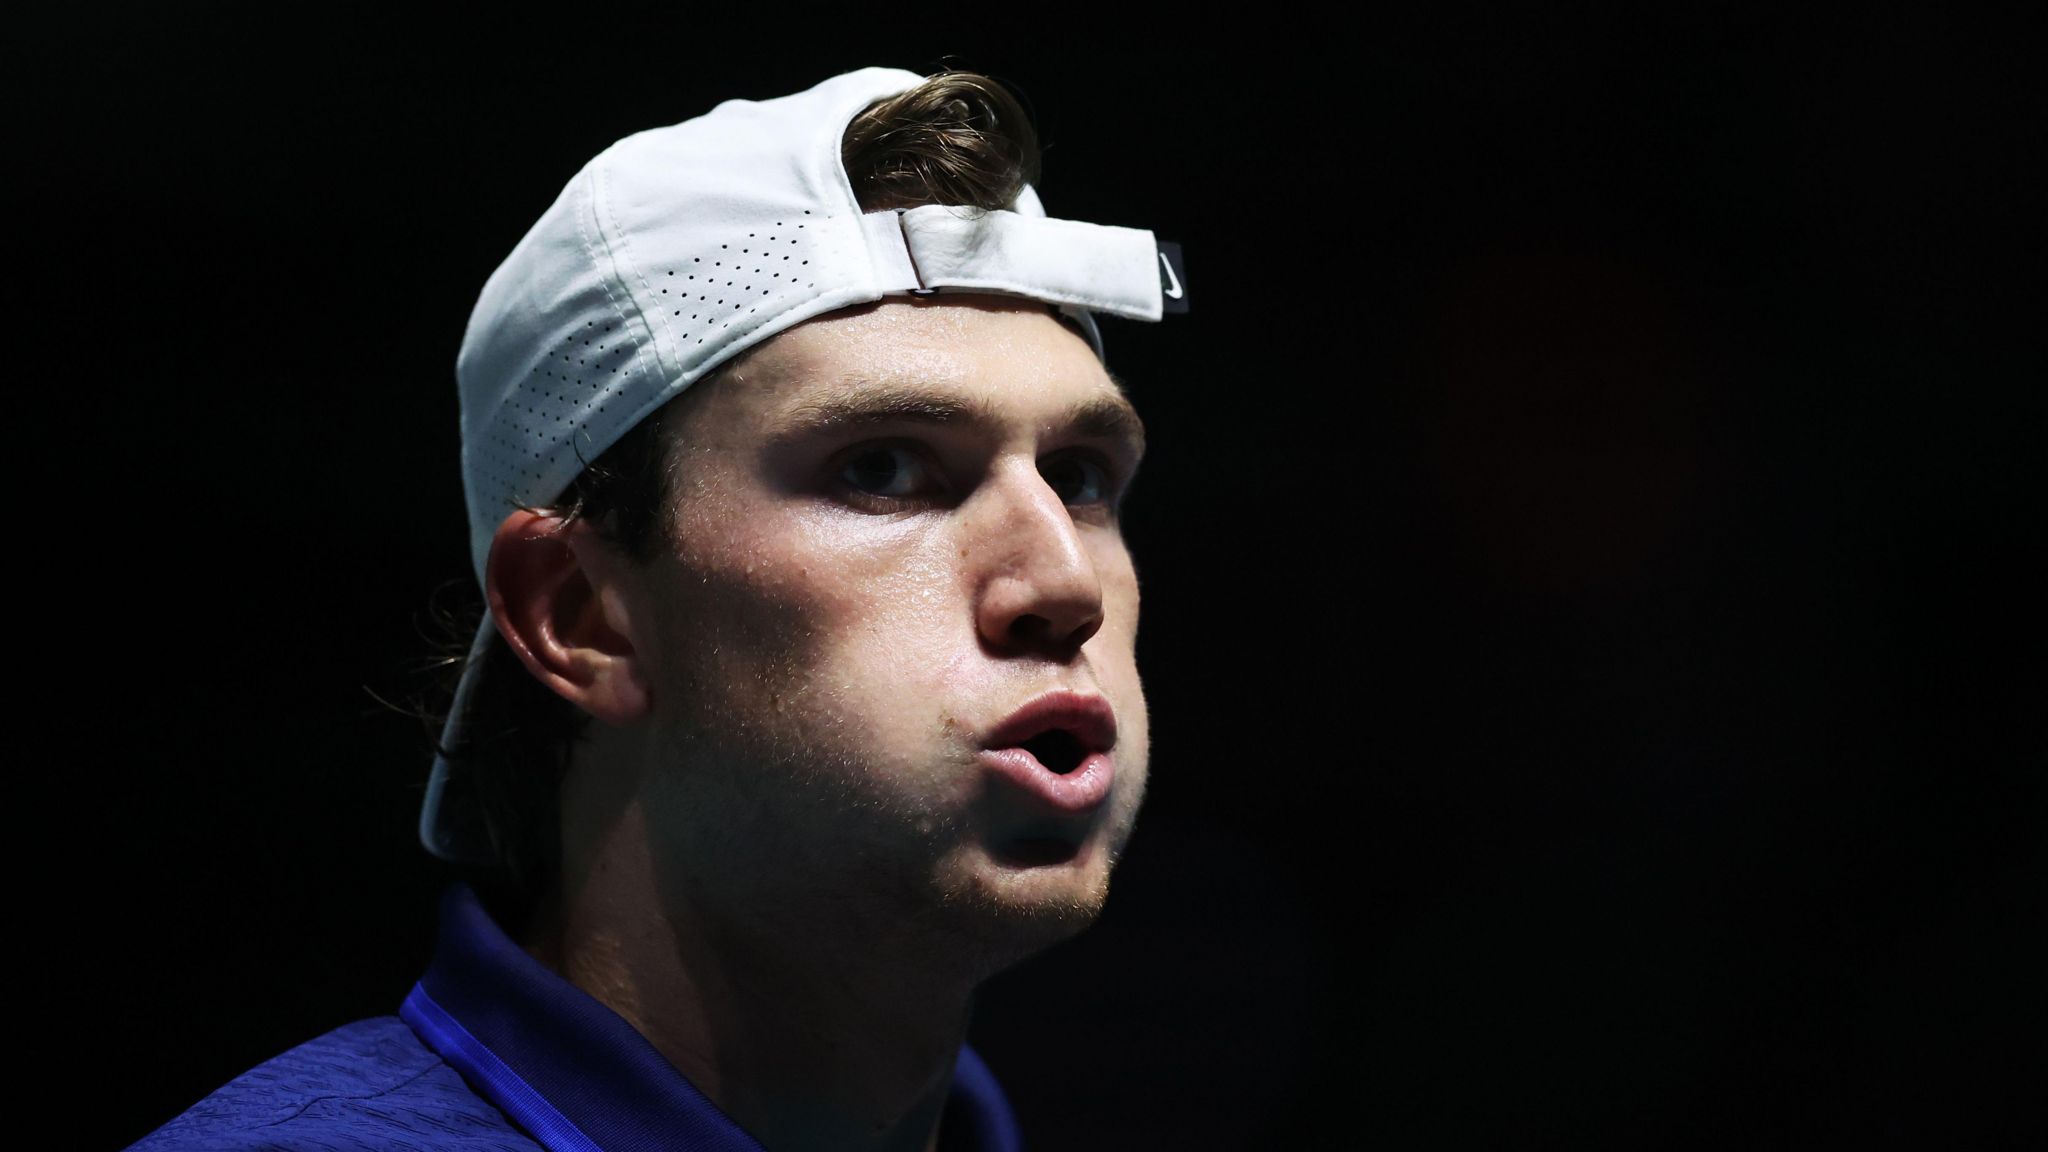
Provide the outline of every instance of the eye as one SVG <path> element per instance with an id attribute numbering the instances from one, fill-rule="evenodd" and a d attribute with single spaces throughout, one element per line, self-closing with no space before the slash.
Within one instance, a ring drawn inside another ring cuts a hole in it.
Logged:
<path id="1" fill-rule="evenodd" d="M 865 448 L 846 460 L 838 475 L 841 481 L 857 491 L 868 495 L 889 498 L 905 498 L 917 495 L 930 488 L 932 480 L 925 462 L 917 453 L 903 446 L 884 445 Z"/>
<path id="2" fill-rule="evenodd" d="M 1086 504 L 1103 502 L 1109 498 L 1110 483 L 1107 469 L 1100 462 L 1081 456 L 1064 456 L 1052 460 L 1041 466 L 1041 474 L 1063 501 L 1069 504 Z"/>

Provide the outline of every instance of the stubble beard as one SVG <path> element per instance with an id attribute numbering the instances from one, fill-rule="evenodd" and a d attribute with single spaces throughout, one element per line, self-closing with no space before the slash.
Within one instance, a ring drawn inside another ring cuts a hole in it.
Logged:
<path id="1" fill-rule="evenodd" d="M 958 802 L 966 775 L 978 770 L 972 751 L 936 721 L 927 752 L 949 763 L 896 764 L 875 742 L 872 701 L 852 692 L 824 670 L 841 666 L 827 650 L 836 631 L 818 625 L 799 601 L 782 602 L 709 567 L 685 567 L 676 586 L 692 592 L 664 607 L 657 729 L 648 834 L 665 887 L 700 912 L 709 911 L 758 938 L 780 936 L 802 946 L 871 948 L 978 981 L 1084 929 L 1102 913 L 1112 866 L 1136 815 L 1144 777 L 1121 803 L 1102 854 L 1078 875 L 1006 867 L 992 860 L 970 805 Z"/>
<path id="2" fill-rule="evenodd" d="M 1082 931 L 1100 916 L 1107 898 L 1110 874 L 1136 816 L 1136 797 L 1120 804 L 1107 839 L 1091 862 L 1021 868 L 994 861 L 965 808 L 886 788 L 896 770 L 865 749 L 854 724 L 832 719 L 834 710 L 798 709 L 788 694 L 763 711 L 737 705 L 702 707 L 666 731 L 651 799 L 651 837 L 664 872 L 701 912 L 708 901 L 722 907 L 722 920 L 813 944 L 864 947 L 973 984 Z"/>

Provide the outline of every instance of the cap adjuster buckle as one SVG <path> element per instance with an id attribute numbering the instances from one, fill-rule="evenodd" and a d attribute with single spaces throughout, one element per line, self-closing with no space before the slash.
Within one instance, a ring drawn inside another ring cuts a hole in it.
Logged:
<path id="1" fill-rule="evenodd" d="M 907 226 L 903 223 L 904 209 L 896 209 L 896 215 L 899 226 L 899 232 L 903 238 L 905 253 L 919 287 L 907 290 L 910 295 L 924 297 L 936 294 L 940 289 L 933 287 L 926 287 L 921 271 L 917 265 L 914 248 L 908 235 Z"/>

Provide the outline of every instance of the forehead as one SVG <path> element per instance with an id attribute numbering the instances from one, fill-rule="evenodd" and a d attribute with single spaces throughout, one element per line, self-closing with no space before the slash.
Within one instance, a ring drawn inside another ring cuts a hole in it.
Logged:
<path id="1" fill-rule="evenodd" d="M 1083 405 L 1130 407 L 1119 385 L 1098 360 L 1087 340 L 1038 302 L 978 294 L 947 299 L 891 300 L 828 314 L 783 331 L 735 359 L 705 406 L 757 428 L 772 428 L 820 411 L 888 395 L 913 405 L 919 395 L 1031 423 Z"/>

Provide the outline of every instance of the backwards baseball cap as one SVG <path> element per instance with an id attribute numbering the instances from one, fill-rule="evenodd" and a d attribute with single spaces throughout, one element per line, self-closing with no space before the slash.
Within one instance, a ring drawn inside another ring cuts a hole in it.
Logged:
<path id="1" fill-rule="evenodd" d="M 642 420 L 734 355 L 808 319 L 894 295 L 997 293 L 1048 302 L 1077 325 L 1101 358 L 1097 312 L 1151 321 L 1185 308 L 1178 249 L 1143 230 L 1049 218 L 1029 184 L 1007 209 L 985 212 L 940 204 L 867 213 L 860 205 L 842 162 L 842 137 L 851 120 L 875 102 L 909 91 L 926 78 L 908 70 L 870 67 L 833 77 L 801 93 L 762 101 L 728 100 L 696 119 L 620 139 L 584 166 L 490 278 L 471 316 L 458 357 L 463 469 L 473 567 L 481 587 L 494 533 L 508 514 L 557 499 L 586 466 Z M 498 863 L 468 772 L 437 754 L 421 812 L 420 835 L 429 852 L 453 863 Z M 487 608 L 452 703 L 440 748 L 460 749 L 498 627 Z"/>

